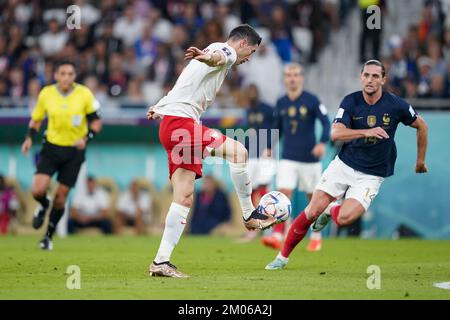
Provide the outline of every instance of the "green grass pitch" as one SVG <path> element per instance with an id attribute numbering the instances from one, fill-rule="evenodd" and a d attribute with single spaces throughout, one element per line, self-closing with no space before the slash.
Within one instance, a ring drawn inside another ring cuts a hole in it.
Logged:
<path id="1" fill-rule="evenodd" d="M 450 281 L 450 241 L 401 240 L 397 241 L 377 240 L 341 239 L 325 240 L 322 251 L 314 253 L 306 252 L 304 242 L 293 252 L 287 269 L 280 271 L 265 271 L 264 266 L 276 255 L 275 251 L 264 247 L 257 241 L 245 244 L 237 244 L 231 238 L 183 236 L 173 256 L 173 262 L 183 271 L 191 275 L 190 279 L 173 279 L 149 277 L 146 270 L 159 244 L 159 237 L 126 237 L 79 236 L 62 239 L 56 238 L 54 250 L 50 252 L 41 252 L 37 245 L 39 238 L 35 236 L 9 236 L 0 238 L 0 299 L 450 299 L 450 291 L 434 287 L 433 283 Z M 66 286 L 69 275 L 65 273 L 69 265 L 79 265 L 81 273 L 81 289 L 69 290 Z M 381 289 L 369 290 L 366 284 L 369 276 L 366 269 L 371 265 L 378 265 L 381 271 Z"/>

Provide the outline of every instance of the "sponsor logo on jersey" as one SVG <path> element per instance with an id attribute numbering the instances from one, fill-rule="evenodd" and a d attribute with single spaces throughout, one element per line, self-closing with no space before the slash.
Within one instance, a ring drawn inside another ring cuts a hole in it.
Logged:
<path id="1" fill-rule="evenodd" d="M 226 47 L 223 47 L 222 50 L 227 56 L 230 56 L 232 54 L 230 50 Z"/>
<path id="2" fill-rule="evenodd" d="M 368 115 L 367 122 L 368 126 L 370 127 L 374 127 L 376 125 L 377 121 L 376 116 L 374 115 L 370 115 L 369 117 Z"/>

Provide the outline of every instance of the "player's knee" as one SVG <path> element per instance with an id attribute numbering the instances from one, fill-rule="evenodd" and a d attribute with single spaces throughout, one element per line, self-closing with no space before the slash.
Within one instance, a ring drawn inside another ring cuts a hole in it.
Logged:
<path id="1" fill-rule="evenodd" d="M 232 157 L 231 157 L 230 161 L 234 163 L 246 163 L 248 160 L 248 152 L 246 148 L 239 142 L 236 142 L 235 148 L 235 152 L 234 152 Z"/>
<path id="2" fill-rule="evenodd" d="M 309 204 L 305 210 L 305 213 L 308 220 L 313 221 L 315 221 L 322 212 L 319 210 L 317 206 L 310 205 Z"/>
<path id="3" fill-rule="evenodd" d="M 33 198 L 38 199 L 36 198 L 40 198 L 46 194 L 46 192 L 45 188 L 40 187 L 36 186 L 33 186 L 31 191 L 32 193 Z"/>
<path id="4" fill-rule="evenodd" d="M 191 196 L 187 196 L 182 198 L 178 201 L 180 205 L 185 206 L 183 207 L 191 208 L 193 204 L 193 195 L 189 195 Z"/>
<path id="5" fill-rule="evenodd" d="M 53 207 L 56 209 L 63 209 L 65 206 L 66 198 L 67 198 L 65 194 L 60 192 L 57 192 L 54 198 Z"/>

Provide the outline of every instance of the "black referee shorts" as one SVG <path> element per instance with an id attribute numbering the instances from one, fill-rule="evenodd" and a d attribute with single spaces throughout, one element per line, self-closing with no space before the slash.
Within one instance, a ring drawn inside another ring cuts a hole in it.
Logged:
<path id="1" fill-rule="evenodd" d="M 75 185 L 81 166 L 85 159 L 85 150 L 79 150 L 74 147 L 65 147 L 52 144 L 48 142 L 44 142 L 38 158 L 36 174 L 45 174 L 51 177 L 53 176 L 55 172 L 58 172 L 57 181 L 69 187 L 73 187 Z"/>

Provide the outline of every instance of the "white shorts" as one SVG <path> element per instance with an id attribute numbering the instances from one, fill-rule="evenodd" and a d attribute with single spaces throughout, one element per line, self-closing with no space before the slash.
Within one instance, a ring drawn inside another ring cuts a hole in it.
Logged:
<path id="1" fill-rule="evenodd" d="M 277 172 L 276 184 L 278 190 L 285 189 L 293 190 L 297 187 L 299 191 L 312 194 L 320 179 L 322 172 L 322 165 L 320 162 L 308 163 L 283 159 L 280 160 Z"/>
<path id="2" fill-rule="evenodd" d="M 324 172 L 316 189 L 321 190 L 338 199 L 345 196 L 345 199 L 356 199 L 367 210 L 379 191 L 379 189 L 385 178 L 382 177 L 366 174 L 356 170 L 350 167 L 343 162 L 337 157 L 332 161 Z"/>
<path id="3" fill-rule="evenodd" d="M 248 167 L 250 179 L 252 183 L 252 188 L 256 188 L 260 186 L 271 185 L 273 177 L 275 173 L 275 163 L 273 159 L 269 158 L 250 158 L 248 162 Z"/>

